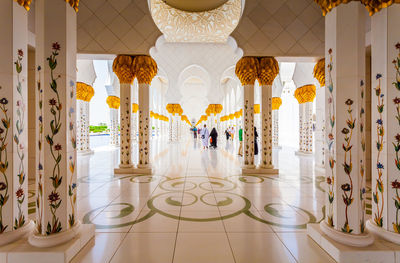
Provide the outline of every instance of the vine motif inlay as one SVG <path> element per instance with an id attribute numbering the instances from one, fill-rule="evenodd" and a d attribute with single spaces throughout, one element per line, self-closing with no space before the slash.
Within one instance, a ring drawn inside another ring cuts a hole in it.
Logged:
<path id="1" fill-rule="evenodd" d="M 23 211 L 22 206 L 25 200 L 25 195 L 23 187 L 24 182 L 26 177 L 24 163 L 25 154 L 24 151 L 25 146 L 23 144 L 21 136 L 24 131 L 25 125 L 25 106 L 23 94 L 22 90 L 22 86 L 21 73 L 23 68 L 22 63 L 23 58 L 24 54 L 20 48 L 17 53 L 17 60 L 18 61 L 14 62 L 17 75 L 17 84 L 16 89 L 19 96 L 16 102 L 16 112 L 17 116 L 15 124 L 15 131 L 13 139 L 16 145 L 16 149 L 18 160 L 18 174 L 17 174 L 19 186 L 16 192 L 16 196 L 18 211 L 18 217 L 14 219 L 14 230 L 24 226 L 25 222 L 25 216 Z"/>
<path id="2" fill-rule="evenodd" d="M 375 190 L 373 193 L 373 198 L 374 202 L 377 206 L 377 211 L 374 215 L 374 221 L 379 227 L 383 227 L 383 220 L 384 198 L 384 193 L 383 176 L 384 166 L 381 159 L 381 152 L 383 151 L 385 130 L 383 122 L 384 100 L 384 94 L 382 93 L 380 80 L 382 75 L 377 73 L 376 78 L 378 80 L 378 84 L 375 90 L 375 94 L 377 98 L 377 109 L 379 117 L 376 121 L 376 125 L 377 141 L 376 139 L 377 157 L 376 162 L 377 176 Z"/>
<path id="3" fill-rule="evenodd" d="M 396 221 L 392 223 L 394 231 L 397 233 L 400 233 L 399 210 L 400 212 L 400 194 L 399 196 L 400 183 L 396 179 L 391 183 L 394 190 L 395 188 L 396 195 L 394 199 L 394 203 L 396 210 L 396 215 L 395 219 Z M 400 90 L 400 42 L 395 45 L 395 47 L 398 51 L 398 55 L 392 62 L 396 71 L 396 80 L 392 83 L 395 89 L 399 92 Z M 393 144 L 395 153 L 395 161 L 394 159 L 395 166 L 398 172 L 400 171 L 400 158 L 399 154 L 400 148 L 400 133 L 396 133 Z M 394 105 L 395 103 L 396 112 L 395 116 L 398 124 L 400 127 L 400 99 L 396 96 L 393 100 Z"/>
<path id="4" fill-rule="evenodd" d="M 4 207 L 7 203 L 9 199 L 9 184 L 8 179 L 6 173 L 9 165 L 8 161 L 7 144 L 6 140 L 7 140 L 11 120 L 8 114 L 8 107 L 7 109 L 8 99 L 4 97 L 0 99 L 0 108 L 2 115 L 0 129 L 0 172 L 2 176 L 2 180 L 0 182 L 0 234 L 4 232 L 8 226 L 4 223 L 3 212 Z M 0 89 L 2 88 L 0 85 Z"/>
<path id="5" fill-rule="evenodd" d="M 41 79 L 40 81 L 41 73 L 40 75 L 41 70 L 41 66 L 37 67 L 38 76 L 37 87 L 38 105 L 38 109 L 39 114 L 37 122 L 38 126 L 38 143 L 37 147 L 39 154 L 38 153 L 37 174 L 37 187 L 36 191 L 37 191 L 36 201 L 37 217 L 36 224 L 38 233 L 42 233 L 42 229 L 43 207 L 43 185 L 44 181 L 43 174 L 43 160 L 42 158 L 43 154 L 41 154 L 43 145 L 44 133 L 43 135 L 44 130 L 43 123 L 43 90 L 41 86 Z"/>
<path id="6" fill-rule="evenodd" d="M 365 167 L 364 160 L 366 148 L 365 139 L 364 123 L 365 121 L 365 111 L 364 107 L 365 99 L 365 89 L 364 82 L 362 79 L 360 82 L 360 92 L 361 104 L 359 116 L 359 123 L 361 140 L 362 158 L 360 161 L 360 179 L 361 185 L 359 191 L 360 189 L 361 215 L 362 215 L 360 221 L 360 232 L 364 234 L 365 226 L 365 212 L 366 206 L 365 195 L 366 191 L 365 186 Z"/>
<path id="7" fill-rule="evenodd" d="M 334 226 L 333 217 L 334 185 L 335 181 L 335 177 L 334 168 L 336 162 L 335 157 L 335 139 L 334 135 L 335 121 L 335 98 L 333 93 L 334 89 L 334 84 L 332 78 L 333 63 L 332 58 L 333 60 L 332 53 L 332 49 L 329 49 L 329 58 L 330 58 L 328 66 L 327 64 L 328 72 L 328 85 L 326 85 L 329 91 L 328 96 L 327 105 L 328 103 L 329 131 L 327 144 L 328 148 L 328 153 L 330 173 L 327 177 L 326 181 L 328 185 L 328 199 L 329 203 L 327 219 L 329 224 L 332 228 Z"/>
<path id="8" fill-rule="evenodd" d="M 353 108 L 352 110 L 353 100 L 348 98 L 345 103 L 347 106 L 347 111 L 348 117 L 346 121 L 347 127 L 344 127 L 341 132 L 344 134 L 344 138 L 345 142 L 341 145 L 344 151 L 344 158 L 343 167 L 344 171 L 348 177 L 349 182 L 341 185 L 341 188 L 343 192 L 342 196 L 345 207 L 345 222 L 341 230 L 346 233 L 350 233 L 354 230 L 349 227 L 348 209 L 354 200 L 353 195 L 353 180 L 351 176 L 353 166 L 352 159 L 352 147 L 353 147 L 352 143 L 353 131 L 355 127 L 356 120 L 353 116 Z"/>
<path id="9" fill-rule="evenodd" d="M 48 197 L 50 211 L 53 219 L 47 225 L 46 234 L 48 235 L 60 232 L 62 231 L 62 225 L 57 215 L 57 211 L 61 204 L 62 200 L 58 191 L 58 189 L 62 182 L 63 177 L 61 171 L 60 163 L 62 158 L 62 153 L 59 152 L 63 149 L 60 143 L 55 142 L 55 137 L 60 131 L 62 124 L 61 118 L 62 104 L 58 90 L 57 81 L 61 76 L 54 77 L 54 72 L 57 66 L 57 56 L 59 55 L 60 45 L 56 42 L 52 44 L 52 54 L 47 59 L 50 70 L 50 76 L 51 78 L 50 87 L 56 96 L 49 100 L 50 112 L 53 118 L 50 122 L 51 133 L 46 135 L 46 140 L 49 146 L 50 153 L 54 163 L 50 179 L 52 183 L 53 189 L 51 193 Z"/>

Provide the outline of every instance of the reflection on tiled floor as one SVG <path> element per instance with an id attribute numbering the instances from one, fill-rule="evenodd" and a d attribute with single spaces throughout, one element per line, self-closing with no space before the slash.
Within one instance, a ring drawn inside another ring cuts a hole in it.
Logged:
<path id="1" fill-rule="evenodd" d="M 152 140 L 152 148 L 154 176 L 113 175 L 113 169 L 118 163 L 119 155 L 117 150 L 103 149 L 96 150 L 94 155 L 80 157 L 78 175 L 78 216 L 85 223 L 95 224 L 97 233 L 94 241 L 75 258 L 74 262 L 163 262 L 219 262 L 332 262 L 334 261 L 306 235 L 306 224 L 320 222 L 324 216 L 324 195 L 323 191 L 324 177 L 313 171 L 313 157 L 299 157 L 294 155 L 294 149 L 284 148 L 274 152 L 276 164 L 281 174 L 273 176 L 249 175 L 244 177 L 240 173 L 240 161 L 236 154 L 236 146 L 222 142 L 219 150 L 202 150 L 198 142 L 189 141 L 178 144 L 170 144 L 162 140 Z"/>

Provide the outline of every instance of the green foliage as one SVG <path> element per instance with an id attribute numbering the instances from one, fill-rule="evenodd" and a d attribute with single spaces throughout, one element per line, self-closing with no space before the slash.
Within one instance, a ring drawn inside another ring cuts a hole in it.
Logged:
<path id="1" fill-rule="evenodd" d="M 98 126 L 89 126 L 90 132 L 97 133 L 103 132 L 108 130 L 108 127 L 105 125 L 102 125 Z"/>

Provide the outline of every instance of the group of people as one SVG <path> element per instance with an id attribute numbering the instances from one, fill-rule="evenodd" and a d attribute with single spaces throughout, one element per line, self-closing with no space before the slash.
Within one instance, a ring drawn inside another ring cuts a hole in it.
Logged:
<path id="1" fill-rule="evenodd" d="M 211 131 L 211 133 L 207 130 L 206 123 L 202 129 L 201 128 L 199 134 L 202 141 L 203 149 L 208 149 L 210 142 L 210 147 L 215 148 L 213 149 L 217 148 L 217 141 L 218 133 L 216 129 L 214 127 Z M 195 140 L 197 137 L 197 129 L 196 126 L 193 130 Z"/>
<path id="2" fill-rule="evenodd" d="M 205 123 L 203 129 L 197 129 L 195 126 L 192 130 L 194 135 L 194 139 L 197 139 L 198 134 L 199 135 L 201 139 L 203 147 L 203 149 L 208 149 L 209 145 L 213 148 L 217 148 L 217 143 L 218 133 L 214 126 L 210 133 Z M 238 154 L 239 156 L 243 156 L 243 129 L 240 127 L 238 132 L 239 144 Z M 256 127 L 254 127 L 254 154 L 258 156 L 258 145 L 257 143 L 258 135 Z M 229 128 L 225 130 L 225 133 L 227 141 L 229 141 L 229 139 L 233 140 L 234 133 L 234 129 L 233 127 L 229 127 Z"/>
<path id="3" fill-rule="evenodd" d="M 226 139 L 228 142 L 229 138 L 232 142 L 234 137 L 235 131 L 234 127 L 228 127 L 225 131 Z"/>

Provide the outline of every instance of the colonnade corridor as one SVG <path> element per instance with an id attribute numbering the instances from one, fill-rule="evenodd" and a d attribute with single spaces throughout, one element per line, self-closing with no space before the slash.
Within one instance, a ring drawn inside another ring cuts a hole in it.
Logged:
<path id="1" fill-rule="evenodd" d="M 325 178 L 314 174 L 312 157 L 294 156 L 295 149 L 284 147 L 273 152 L 275 164 L 280 170 L 280 174 L 271 176 L 255 175 L 242 176 L 236 141 L 227 141 L 221 135 L 217 149 L 203 150 L 200 141 L 187 136 L 183 142 L 169 143 L 162 137 L 151 141 L 151 152 L 154 175 L 114 175 L 113 170 L 119 163 L 119 150 L 112 150 L 105 147 L 96 149 L 94 155 L 78 156 L 78 217 L 84 223 L 94 223 L 96 228 L 95 238 L 71 262 L 264 262 L 335 262 L 316 243 L 307 237 L 306 224 L 319 222 L 324 216 L 323 208 L 324 204 L 321 184 Z M 34 216 L 34 193 L 30 185 L 30 214 Z"/>

